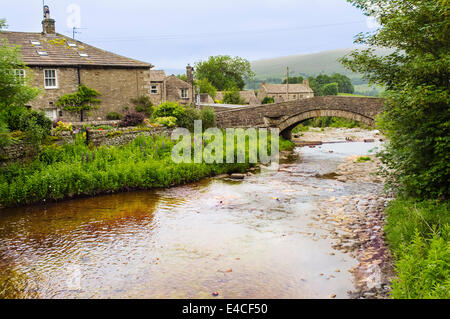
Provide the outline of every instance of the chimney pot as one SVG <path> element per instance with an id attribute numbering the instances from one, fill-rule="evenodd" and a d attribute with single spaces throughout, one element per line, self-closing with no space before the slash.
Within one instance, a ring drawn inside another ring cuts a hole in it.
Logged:
<path id="1" fill-rule="evenodd" d="M 44 6 L 44 19 L 42 22 L 43 29 L 43 33 L 47 35 L 54 35 L 56 34 L 55 27 L 55 20 L 50 18 L 50 11 L 48 6 Z"/>

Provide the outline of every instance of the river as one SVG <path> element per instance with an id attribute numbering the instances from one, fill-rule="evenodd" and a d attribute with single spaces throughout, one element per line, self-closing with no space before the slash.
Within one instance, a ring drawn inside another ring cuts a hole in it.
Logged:
<path id="1" fill-rule="evenodd" d="M 335 242 L 328 228 L 314 222 L 320 206 L 330 198 L 358 194 L 372 194 L 380 191 L 381 185 L 362 182 L 342 182 L 316 176 L 333 172 L 346 156 L 367 154 L 379 143 L 343 143 L 296 149 L 297 156 L 281 165 L 279 171 L 265 170 L 248 177 L 243 181 L 235 181 L 225 178 L 214 178 L 190 185 L 161 190 L 135 192 L 81 199 L 46 205 L 2 210 L 0 214 L 0 298 L 213 298 L 215 292 L 217 298 L 331 298 L 350 298 L 349 292 L 355 290 L 355 281 L 350 270 L 359 262 L 348 253 L 333 249 Z"/>

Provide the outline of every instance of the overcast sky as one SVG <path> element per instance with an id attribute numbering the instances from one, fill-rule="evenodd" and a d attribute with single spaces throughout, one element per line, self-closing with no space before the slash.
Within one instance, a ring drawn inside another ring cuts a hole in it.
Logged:
<path id="1" fill-rule="evenodd" d="M 373 25 L 362 13 L 344 0 L 228 0 L 224 1 L 204 0 L 129 0 L 125 1 L 107 0 L 45 0 L 56 23 L 57 32 L 72 36 L 71 26 L 76 25 L 82 28 L 76 36 L 77 39 L 110 51 L 154 64 L 157 69 L 176 70 L 184 68 L 188 62 L 192 64 L 209 56 L 218 54 L 238 56 L 251 60 L 353 47 L 353 40 L 356 33 L 370 31 Z M 6 18 L 10 31 L 41 31 L 42 9 L 42 0 L 0 0 L 1 6 L 0 18 Z"/>

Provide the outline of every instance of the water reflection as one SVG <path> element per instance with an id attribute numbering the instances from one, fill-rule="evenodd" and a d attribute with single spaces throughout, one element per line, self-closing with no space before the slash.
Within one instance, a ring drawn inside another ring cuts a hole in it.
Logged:
<path id="1" fill-rule="evenodd" d="M 317 211 L 317 202 L 329 197 L 329 189 L 333 188 L 335 194 L 348 194 L 361 187 L 360 183 L 353 185 L 313 177 L 318 173 L 329 173 L 344 156 L 357 153 L 366 154 L 371 146 L 361 143 L 353 143 L 302 149 L 299 162 L 282 165 L 279 172 L 266 172 L 248 178 L 242 182 L 212 179 L 195 184 L 166 190 L 126 193 L 18 209 L 3 210 L 0 215 L 0 297 L 7 298 L 210 298 L 213 291 L 218 291 L 221 298 L 328 298 L 332 293 L 343 299 L 353 287 L 351 274 L 343 270 L 331 279 L 325 275 L 333 273 L 336 268 L 349 269 L 357 262 L 347 255 L 337 252 L 332 257 L 332 242 L 325 230 L 312 226 L 311 221 Z M 369 193 L 375 185 L 364 185 Z M 333 154 L 328 152 L 328 147 L 335 149 Z"/>

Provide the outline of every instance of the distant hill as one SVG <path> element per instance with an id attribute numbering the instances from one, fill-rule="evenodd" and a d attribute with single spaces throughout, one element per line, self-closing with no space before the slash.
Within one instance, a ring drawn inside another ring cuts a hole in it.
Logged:
<path id="1" fill-rule="evenodd" d="M 270 78 L 277 78 L 284 79 L 286 76 L 286 67 L 289 67 L 291 76 L 301 75 L 306 76 L 316 76 L 322 73 L 328 74 L 337 73 L 343 74 L 354 80 L 361 79 L 361 75 L 352 72 L 344 68 L 342 64 L 338 60 L 352 51 L 356 48 L 350 48 L 348 49 L 341 49 L 310 54 L 295 55 L 261 60 L 251 62 L 252 68 L 256 75 L 255 79 L 262 80 L 266 80 Z M 384 55 L 388 53 L 388 50 L 380 49 L 376 51 L 378 55 Z"/>

